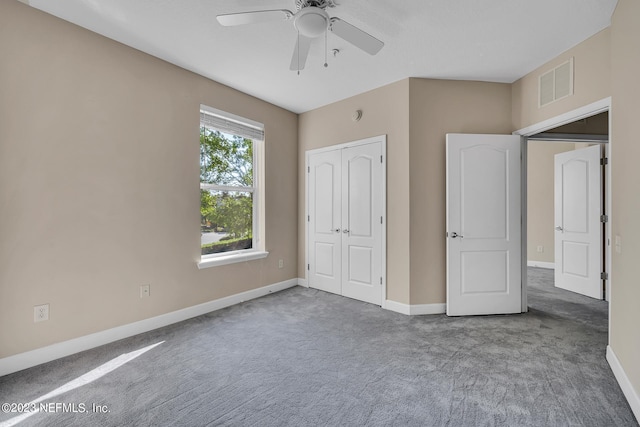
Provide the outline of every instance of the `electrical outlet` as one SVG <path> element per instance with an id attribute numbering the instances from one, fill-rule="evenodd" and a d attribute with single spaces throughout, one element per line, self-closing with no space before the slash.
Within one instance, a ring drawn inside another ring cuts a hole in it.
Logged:
<path id="1" fill-rule="evenodd" d="M 140 285 L 140 298 L 150 297 L 150 284 Z"/>
<path id="2" fill-rule="evenodd" d="M 34 306 L 34 323 L 45 321 L 49 320 L 49 304 L 44 304 L 42 305 Z"/>
<path id="3" fill-rule="evenodd" d="M 537 252 L 539 253 L 543 253 L 544 251 L 544 247 L 542 246 L 537 246 Z"/>
<path id="4" fill-rule="evenodd" d="M 282 259 L 279 259 L 278 264 L 278 268 L 282 269 L 284 267 L 284 263 Z"/>

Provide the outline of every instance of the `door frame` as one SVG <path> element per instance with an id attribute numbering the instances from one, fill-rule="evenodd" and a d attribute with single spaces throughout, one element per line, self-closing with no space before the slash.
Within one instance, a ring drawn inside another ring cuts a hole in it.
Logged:
<path id="1" fill-rule="evenodd" d="M 612 110 L 611 96 L 529 126 L 515 131 L 512 134 L 521 136 L 522 146 L 522 175 L 521 180 L 522 190 L 521 194 L 522 224 L 522 312 L 528 312 L 527 301 L 527 242 L 528 238 L 527 233 L 527 157 L 528 137 L 547 130 L 583 119 L 604 112 L 609 112 L 608 122 L 609 135 L 608 152 L 609 166 L 605 170 L 606 177 L 605 204 L 609 220 L 606 224 L 604 238 L 606 243 L 605 248 L 605 269 L 608 274 L 605 299 L 610 302 L 612 284 L 611 263 L 611 222 L 612 215 L 611 180 L 611 167 L 613 151 L 612 146 L 613 141 L 611 133 Z"/>
<path id="2" fill-rule="evenodd" d="M 386 271 L 387 249 L 386 241 L 387 229 L 387 195 L 386 184 L 387 186 L 386 171 L 387 157 L 386 148 L 387 134 L 348 142 L 305 151 L 305 213 L 305 241 L 305 265 L 308 267 L 304 269 L 305 273 L 304 286 L 309 287 L 309 246 L 310 242 L 309 227 L 309 180 L 310 156 L 314 154 L 375 143 L 381 143 L 382 163 L 382 189 L 382 217 L 383 215 L 381 238 L 381 274 L 382 278 L 381 295 L 381 307 L 386 310 L 387 280 Z"/>

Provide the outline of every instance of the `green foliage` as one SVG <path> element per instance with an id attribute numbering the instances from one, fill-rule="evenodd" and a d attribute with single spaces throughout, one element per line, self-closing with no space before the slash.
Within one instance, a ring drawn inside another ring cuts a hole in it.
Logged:
<path id="1" fill-rule="evenodd" d="M 202 183 L 224 185 L 251 187 L 253 183 L 253 144 L 251 140 L 237 136 L 223 134 L 218 131 L 212 131 L 202 127 L 200 134 L 200 179 Z"/>
<path id="2" fill-rule="evenodd" d="M 251 140 L 237 136 L 226 135 L 219 132 L 201 128 L 200 139 L 200 178 L 202 183 L 230 186 L 249 187 L 253 186 L 253 145 Z M 226 191 L 201 189 L 201 219 L 204 226 L 212 228 L 221 228 L 233 238 L 252 238 L 252 223 L 253 211 L 252 194 L 245 191 Z"/>
<path id="3" fill-rule="evenodd" d="M 215 224 L 215 220 L 216 212 L 215 207 L 217 202 L 215 197 L 209 191 L 201 189 L 200 191 L 201 201 L 201 216 L 202 222 L 206 225 L 211 223 Z"/>
<path id="4" fill-rule="evenodd" d="M 253 212 L 252 199 L 250 193 L 232 192 L 226 192 L 201 190 L 201 214 L 204 224 L 217 228 L 221 228 L 233 238 L 248 237 L 252 237 L 252 217 Z"/>

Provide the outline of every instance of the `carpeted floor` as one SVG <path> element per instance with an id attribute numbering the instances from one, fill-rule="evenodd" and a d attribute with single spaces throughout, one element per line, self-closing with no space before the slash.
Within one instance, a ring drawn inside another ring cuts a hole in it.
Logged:
<path id="1" fill-rule="evenodd" d="M 193 426 L 216 425 L 259 426 L 365 425 L 472 426 L 638 426 L 605 358 L 607 339 L 607 303 L 555 289 L 552 270 L 530 269 L 530 312 L 522 315 L 451 318 L 441 315 L 409 317 L 335 295 L 298 287 L 0 378 L 0 402 L 43 402 L 50 411 L 23 417 L 18 425 L 75 426 Z M 0 426 L 15 425 L 18 414 L 0 414 Z M 104 412 L 92 412 L 94 404 Z"/>

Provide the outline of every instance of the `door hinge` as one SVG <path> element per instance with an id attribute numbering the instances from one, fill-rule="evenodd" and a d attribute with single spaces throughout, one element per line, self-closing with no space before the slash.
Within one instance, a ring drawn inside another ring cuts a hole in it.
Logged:
<path id="1" fill-rule="evenodd" d="M 608 158 L 605 157 L 600 159 L 600 164 L 603 166 L 608 164 Z"/>
<path id="2" fill-rule="evenodd" d="M 307 170 L 308 168 L 308 173 L 310 173 L 310 166 L 308 166 L 308 167 Z"/>
<path id="3" fill-rule="evenodd" d="M 380 162 L 383 163 L 383 157 L 381 154 L 380 158 Z"/>
<path id="4" fill-rule="evenodd" d="M 602 272 L 601 275 L 601 279 L 604 280 L 608 280 L 608 273 L 606 272 Z"/>
<path id="5" fill-rule="evenodd" d="M 380 278 L 380 285 L 382 285 L 382 280 L 383 280 L 381 276 Z"/>
<path id="6" fill-rule="evenodd" d="M 381 224 L 383 224 L 383 218 L 381 215 Z"/>
<path id="7" fill-rule="evenodd" d="M 308 222 L 310 222 L 310 215 L 308 215 Z"/>
<path id="8" fill-rule="evenodd" d="M 601 215 L 600 220 L 603 223 L 607 223 L 608 221 L 608 215 Z"/>
<path id="9" fill-rule="evenodd" d="M 310 264 L 307 265 L 307 270 L 310 270 Z"/>

